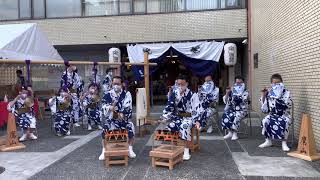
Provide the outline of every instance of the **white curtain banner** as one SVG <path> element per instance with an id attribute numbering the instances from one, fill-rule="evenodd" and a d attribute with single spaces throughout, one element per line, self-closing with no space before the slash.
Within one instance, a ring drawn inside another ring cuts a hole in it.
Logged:
<path id="1" fill-rule="evenodd" d="M 163 43 L 149 44 L 145 44 L 127 45 L 127 49 L 130 63 L 131 62 L 143 62 L 144 60 L 144 50 L 149 50 L 149 59 L 154 59 L 159 57 L 167 51 L 171 47 L 172 47 L 181 53 L 191 58 L 199 59 L 204 60 L 209 60 L 217 62 L 219 62 L 220 57 L 223 50 L 224 42 L 219 42 L 213 41 L 209 42 L 205 41 L 201 41 L 199 42 L 194 42 L 172 43 Z"/>

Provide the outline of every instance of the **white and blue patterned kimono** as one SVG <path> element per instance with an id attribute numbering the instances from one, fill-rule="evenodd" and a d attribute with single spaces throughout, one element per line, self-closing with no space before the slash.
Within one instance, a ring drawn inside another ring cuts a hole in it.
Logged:
<path id="1" fill-rule="evenodd" d="M 77 92 L 78 92 L 78 97 L 80 97 L 83 93 L 84 92 L 84 88 L 85 84 L 84 81 L 80 75 L 79 74 L 80 81 L 80 85 Z M 81 104 L 80 102 L 79 114 L 79 118 L 82 118 L 84 116 L 85 112 L 84 108 Z"/>
<path id="2" fill-rule="evenodd" d="M 191 130 L 197 121 L 198 122 L 202 125 L 200 115 L 202 111 L 202 108 L 199 99 L 198 94 L 194 93 L 188 89 L 186 89 L 186 90 L 181 96 L 179 90 L 175 90 L 171 95 L 168 100 L 168 101 L 167 105 L 163 111 L 163 115 L 162 116 L 165 120 L 169 120 L 169 125 L 168 123 L 167 129 L 172 132 L 180 132 L 180 138 L 183 140 L 191 141 Z"/>
<path id="3" fill-rule="evenodd" d="M 71 115 L 71 111 L 72 107 L 71 106 L 65 109 L 62 109 L 58 107 L 63 104 L 66 100 L 65 98 L 61 96 L 56 96 L 58 97 L 54 97 L 49 100 L 49 103 L 51 111 L 54 117 L 54 125 L 56 132 L 61 134 L 66 135 L 67 133 L 70 129 Z"/>
<path id="4" fill-rule="evenodd" d="M 26 130 L 30 128 L 36 128 L 36 120 L 34 111 L 34 107 L 28 108 L 25 105 L 25 100 L 20 98 L 19 98 L 11 108 L 8 108 L 9 111 L 13 112 L 16 118 L 16 120 L 18 124 L 21 129 Z M 23 114 L 20 110 L 24 108 L 27 108 L 27 112 L 23 112 Z"/>
<path id="5" fill-rule="evenodd" d="M 198 94 L 201 105 L 204 111 L 203 112 L 201 115 L 202 123 L 202 127 L 205 127 L 207 123 L 209 126 L 212 125 L 212 122 L 215 121 L 215 116 L 218 112 L 216 108 L 217 103 L 218 105 L 219 99 L 219 88 L 215 86 L 214 82 L 212 81 L 208 81 L 210 82 L 205 82 L 200 88 Z M 209 119 L 210 117 L 211 119 L 211 120 Z"/>
<path id="6" fill-rule="evenodd" d="M 260 99 L 261 105 L 261 109 L 263 113 L 269 113 L 262 121 L 262 133 L 266 138 L 277 139 L 287 139 L 288 137 L 288 128 L 291 122 L 291 117 L 289 112 L 292 105 L 292 100 L 290 96 L 290 92 L 284 88 L 283 87 L 280 97 L 275 97 L 270 93 L 268 93 L 264 101 L 265 102 L 262 102 L 262 98 Z"/>
<path id="7" fill-rule="evenodd" d="M 112 76 L 109 74 L 107 74 L 102 84 L 103 84 L 103 90 L 104 94 L 108 93 L 109 90 L 110 92 L 112 85 Z"/>
<path id="8" fill-rule="evenodd" d="M 106 118 L 104 123 L 102 137 L 103 139 L 105 132 L 112 130 L 116 130 L 125 129 L 128 131 L 128 135 L 130 139 L 134 137 L 134 126 L 132 122 L 131 123 L 132 113 L 132 100 L 131 93 L 128 91 L 124 91 L 123 89 L 120 93 L 116 93 L 113 89 L 103 95 L 102 104 L 102 110 L 105 118 Z M 115 119 L 113 115 L 113 111 L 110 110 L 110 108 L 113 104 L 115 107 L 115 112 L 124 114 L 123 119 Z"/>
<path id="9" fill-rule="evenodd" d="M 95 123 L 95 125 L 100 125 L 101 121 L 100 119 L 101 115 L 100 106 L 100 102 L 94 102 L 93 96 L 89 94 L 89 95 L 86 96 L 83 101 L 83 104 L 86 110 L 85 111 L 88 118 L 88 124 L 91 125 L 93 124 L 91 123 Z"/>
<path id="10" fill-rule="evenodd" d="M 224 108 L 224 113 L 221 120 L 222 129 L 225 129 L 233 131 L 238 131 L 239 129 L 241 120 L 247 115 L 248 111 L 248 107 L 249 95 L 248 91 L 244 89 L 244 85 L 243 84 L 242 90 L 238 91 L 234 87 L 232 91 L 228 96 L 226 94 L 223 98 L 223 100 L 226 105 L 225 110 Z"/>
<path id="11" fill-rule="evenodd" d="M 64 72 L 61 78 L 60 84 L 61 82 L 61 87 L 67 87 L 69 90 L 72 97 L 72 116 L 74 120 L 75 123 L 79 122 L 80 112 L 80 104 L 79 97 L 80 93 L 78 92 L 80 87 L 81 87 L 81 80 L 78 74 L 74 72 L 70 74 L 65 72 Z"/>
<path id="12" fill-rule="evenodd" d="M 95 84 L 99 86 L 100 88 L 101 79 L 99 75 L 97 73 L 95 76 L 93 75 L 89 78 L 89 82 L 88 86 L 90 86 L 90 84 Z"/>

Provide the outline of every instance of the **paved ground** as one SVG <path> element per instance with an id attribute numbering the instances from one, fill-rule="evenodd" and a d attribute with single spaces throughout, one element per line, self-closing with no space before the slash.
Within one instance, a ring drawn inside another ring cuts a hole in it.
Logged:
<path id="1" fill-rule="evenodd" d="M 264 139 L 260 134 L 260 127 L 253 127 L 253 131 L 251 136 L 241 135 L 239 141 L 223 140 L 221 130 L 216 128 L 213 134 L 208 135 L 205 133 L 201 133 L 201 150 L 192 154 L 191 160 L 178 164 L 171 172 L 166 168 L 160 167 L 153 169 L 148 155 L 153 146 L 152 138 L 149 134 L 143 138 L 136 138 L 134 149 L 137 155 L 137 159 L 130 159 L 128 167 L 118 166 L 114 166 L 110 168 L 106 168 L 101 161 L 98 161 L 98 157 L 101 151 L 101 139 L 98 131 L 93 131 L 89 132 L 81 128 L 75 128 L 71 136 L 65 138 L 55 136 L 50 129 L 50 117 L 47 115 L 45 120 L 38 123 L 38 128 L 39 140 L 26 142 L 27 149 L 11 152 L 0 152 L 0 166 L 6 168 L 4 172 L 0 175 L 0 179 L 33 179 L 37 180 L 72 179 L 115 179 L 154 179 L 249 179 L 263 179 L 267 180 L 276 179 L 320 179 L 320 162 L 314 162 L 312 163 L 289 157 L 281 151 L 280 143 L 273 147 L 266 149 L 261 149 L 257 147 Z M 151 112 L 159 113 L 161 108 L 157 107 Z M 1 129 L 0 134 L 5 134 L 4 129 Z M 156 127 L 149 127 L 151 131 Z"/>

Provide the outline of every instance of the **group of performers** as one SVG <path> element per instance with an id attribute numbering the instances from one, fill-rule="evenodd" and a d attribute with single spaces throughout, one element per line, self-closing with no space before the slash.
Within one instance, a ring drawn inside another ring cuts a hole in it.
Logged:
<path id="1" fill-rule="evenodd" d="M 131 121 L 132 115 L 132 99 L 130 91 L 125 91 L 123 81 L 120 76 L 113 76 L 113 68 L 106 69 L 106 75 L 101 85 L 101 80 L 97 73 L 97 69 L 93 68 L 91 76 L 89 79 L 88 87 L 88 91 L 84 92 L 83 87 L 84 87 L 84 83 L 75 66 L 69 66 L 63 74 L 61 78 L 61 87 L 57 96 L 50 99 L 49 104 L 55 120 L 54 125 L 58 136 L 66 135 L 70 135 L 70 127 L 73 123 L 74 126 L 79 126 L 79 119 L 83 118 L 87 119 L 88 124 L 87 126 L 88 130 L 92 130 L 94 124 L 99 130 L 102 130 L 102 137 L 104 140 L 104 136 L 107 131 L 118 130 L 127 130 L 129 139 L 129 157 L 135 159 L 136 155 L 133 150 L 134 134 L 134 126 Z M 99 157 L 99 160 L 104 160 L 104 155 L 105 147 L 102 148 L 102 153 Z M 102 98 L 100 98 L 100 94 L 102 94 Z M 100 93 L 101 88 L 103 92 Z"/>
<path id="2" fill-rule="evenodd" d="M 87 118 L 88 122 L 87 130 L 92 130 L 93 126 L 102 130 L 102 140 L 106 131 L 125 129 L 127 130 L 129 139 L 129 157 L 133 158 L 137 157 L 133 150 L 135 130 L 134 125 L 131 121 L 132 117 L 132 97 L 130 92 L 124 89 L 123 80 L 118 76 L 113 76 L 113 69 L 107 69 L 105 78 L 101 82 L 96 69 L 92 69 L 92 77 L 89 78 L 88 90 L 84 93 L 84 83 L 75 66 L 69 66 L 62 75 L 61 80 L 61 86 L 57 95 L 49 100 L 49 104 L 54 118 L 54 126 L 57 136 L 70 135 L 70 126 L 80 126 L 79 123 L 80 118 Z M 186 143 L 183 156 L 183 160 L 189 160 L 191 156 L 188 148 L 191 142 L 191 129 L 195 128 L 201 131 L 206 128 L 208 133 L 213 133 L 213 123 L 218 120 L 219 89 L 215 84 L 211 75 L 206 76 L 202 85 L 198 87 L 198 92 L 192 92 L 188 87 L 188 78 L 181 74 L 177 79 L 175 85 L 170 88 L 168 94 L 168 101 L 161 117 L 162 122 L 166 122 L 166 129 L 172 132 L 179 132 L 179 136 Z M 261 148 L 272 146 L 272 139 L 278 139 L 282 140 L 282 147 L 283 151 L 289 151 L 286 141 L 288 137 L 288 127 L 291 121 L 290 115 L 288 111 L 291 107 L 292 103 L 290 93 L 285 87 L 283 83 L 282 78 L 278 73 L 271 76 L 271 86 L 264 89 L 260 99 L 262 112 L 268 114 L 262 121 L 262 133 L 266 138 L 264 143 L 258 146 Z M 223 101 L 226 105 L 222 117 L 220 121 L 222 129 L 226 131 L 225 139 L 237 140 L 241 121 L 246 117 L 249 112 L 249 94 L 246 88 L 243 77 L 237 76 L 232 87 L 226 89 L 226 93 L 223 97 Z M 18 140 L 23 141 L 29 139 L 38 139 L 34 132 L 36 125 L 36 121 L 32 101 L 33 93 L 31 87 L 21 89 L 18 96 L 8 104 L 8 110 L 12 111 L 16 117 L 19 127 L 23 129 L 23 136 Z M 102 152 L 98 160 L 104 160 L 104 154 L 105 148 L 102 146 Z"/>
<path id="3" fill-rule="evenodd" d="M 179 76 L 174 86 L 170 88 L 168 95 L 168 103 L 163 112 L 162 119 L 168 122 L 167 129 L 172 132 L 179 132 L 180 138 L 186 142 L 183 159 L 188 161 L 191 157 L 188 146 L 191 140 L 191 129 L 194 127 L 200 130 L 207 126 L 207 133 L 213 133 L 212 123 L 217 119 L 217 104 L 219 101 L 219 89 L 212 80 L 212 76 L 209 75 L 205 77 L 204 85 L 200 86 L 197 93 L 191 91 L 188 87 L 188 79 L 184 76 Z M 266 88 L 262 91 L 262 95 L 260 99 L 262 113 L 269 113 L 262 121 L 262 133 L 266 139 L 264 143 L 258 147 L 263 148 L 272 146 L 272 140 L 275 139 L 282 140 L 282 151 L 290 151 L 287 145 L 288 133 L 289 133 L 288 128 L 291 122 L 290 109 L 292 104 L 292 100 L 290 96 L 290 92 L 284 86 L 281 75 L 277 74 L 271 75 L 271 86 Z M 244 82 L 244 78 L 240 76 L 236 76 L 234 86 L 226 88 L 226 93 L 223 97 L 223 101 L 225 104 L 224 112 L 220 121 L 222 129 L 228 131 L 224 138 L 225 139 L 237 140 L 241 121 L 248 115 L 249 101 L 250 103 L 249 95 Z"/>

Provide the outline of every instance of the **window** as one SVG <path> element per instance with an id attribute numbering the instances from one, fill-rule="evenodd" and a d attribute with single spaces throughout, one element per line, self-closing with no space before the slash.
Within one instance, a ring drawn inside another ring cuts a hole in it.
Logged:
<path id="1" fill-rule="evenodd" d="M 33 18 L 45 18 L 45 4 L 44 0 L 33 0 Z"/>
<path id="2" fill-rule="evenodd" d="M 0 20 L 12 20 L 17 19 L 19 18 L 18 7 L 18 0 L 1 0 L 0 3 Z"/>
<path id="3" fill-rule="evenodd" d="M 31 17 L 31 0 L 19 0 L 20 12 L 20 18 L 23 19 L 30 19 Z"/>
<path id="4" fill-rule="evenodd" d="M 183 11 L 184 9 L 184 0 L 147 0 L 147 12 L 149 13 L 166 12 L 172 12 Z"/>
<path id="5" fill-rule="evenodd" d="M 66 17 L 81 16 L 81 0 L 48 0 L 46 1 L 47 17 Z"/>
<path id="6" fill-rule="evenodd" d="M 246 0 L 0 0 L 0 20 L 36 19 L 43 18 L 70 17 L 93 16 L 119 15 L 134 14 L 161 13 L 166 13 L 184 11 L 196 11 L 217 9 L 246 8 L 247 2 Z"/>
<path id="7" fill-rule="evenodd" d="M 227 0 L 227 7 L 231 7 L 238 6 L 238 1 L 236 0 Z"/>
<path id="8" fill-rule="evenodd" d="M 138 13 L 137 14 L 141 13 L 145 13 L 146 11 L 146 0 L 134 0 L 134 13 Z"/>
<path id="9" fill-rule="evenodd" d="M 85 16 L 89 16 L 114 15 L 118 14 L 118 0 L 86 0 L 84 1 L 85 5 Z"/>
<path id="10" fill-rule="evenodd" d="M 119 4 L 120 6 L 120 14 L 131 14 L 132 10 L 132 0 L 120 0 Z"/>
<path id="11" fill-rule="evenodd" d="M 186 0 L 186 9 L 189 10 L 199 10 L 214 9 L 218 9 L 219 7 L 219 2 L 220 0 Z M 225 0 L 222 0 L 223 1 Z"/>
<path id="12" fill-rule="evenodd" d="M 236 7 L 240 6 L 240 2 L 239 1 L 241 0 L 221 0 L 221 8 L 225 8 Z"/>

